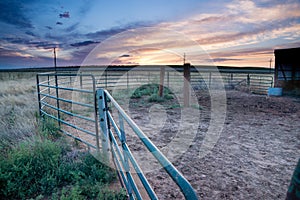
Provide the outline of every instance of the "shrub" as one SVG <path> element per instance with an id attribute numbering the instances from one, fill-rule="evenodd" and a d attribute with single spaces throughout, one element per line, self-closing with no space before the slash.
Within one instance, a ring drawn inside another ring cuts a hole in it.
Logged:
<path id="1" fill-rule="evenodd" d="M 100 162 L 90 154 L 86 152 L 81 152 L 77 151 L 73 152 L 59 141 L 54 142 L 47 139 L 36 139 L 35 143 L 25 142 L 20 143 L 19 147 L 10 150 L 6 156 L 0 156 L 0 196 L 4 198 L 13 199 L 21 199 L 45 196 L 52 196 L 59 199 L 96 199 L 108 184 L 116 178 L 115 171 Z M 105 194 L 102 195 L 116 196 L 121 195 L 117 192 L 109 191 L 104 190 Z"/>
<path id="2" fill-rule="evenodd" d="M 149 102 L 158 102 L 159 103 L 160 102 L 164 102 L 165 100 L 162 96 L 161 98 L 158 94 L 155 94 L 151 95 L 148 99 Z"/>
<path id="3" fill-rule="evenodd" d="M 149 102 L 164 102 L 162 101 L 173 99 L 173 94 L 168 87 L 164 87 L 164 93 L 163 97 L 160 97 L 158 94 L 159 85 L 157 84 L 146 84 L 136 89 L 132 95 L 131 98 L 140 98 L 143 96 L 150 96 L 148 99 Z"/>
<path id="4" fill-rule="evenodd" d="M 11 198 L 24 198 L 34 196 L 41 193 L 43 194 L 47 194 L 51 193 L 56 186 L 56 179 L 55 174 L 58 166 L 61 153 L 61 148 L 55 143 L 49 140 L 43 140 L 36 139 L 35 143 L 24 142 L 20 143 L 19 147 L 9 151 L 6 157 L 2 156 L 0 159 L 1 172 L 0 177 L 0 183 L 1 187 L 0 192 L 0 196 Z"/>

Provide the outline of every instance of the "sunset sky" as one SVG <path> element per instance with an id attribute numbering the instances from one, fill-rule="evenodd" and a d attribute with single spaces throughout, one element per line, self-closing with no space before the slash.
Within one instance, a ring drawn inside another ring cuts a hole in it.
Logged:
<path id="1" fill-rule="evenodd" d="M 192 0 L 153 0 L 149 1 L 141 0 L 100 0 L 22 0 L 0 0 L 0 68 L 39 67 L 53 67 L 53 48 L 57 47 L 57 65 L 62 66 L 70 66 L 86 64 L 102 65 L 117 64 L 125 65 L 132 64 L 182 64 L 183 57 L 186 53 L 186 60 L 194 65 L 209 64 L 227 66 L 250 66 L 269 67 L 269 62 L 273 57 L 274 49 L 300 47 L 300 0 L 279 1 L 275 0 L 247 1 L 239 0 L 212 1 Z"/>

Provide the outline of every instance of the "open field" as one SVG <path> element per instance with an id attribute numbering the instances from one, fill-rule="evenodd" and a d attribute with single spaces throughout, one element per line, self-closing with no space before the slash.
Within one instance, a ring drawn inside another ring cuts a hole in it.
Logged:
<path id="1" fill-rule="evenodd" d="M 36 118 L 35 118 L 38 108 L 37 104 L 36 91 L 36 85 L 35 76 L 32 74 L 14 74 L 12 73 L 8 74 L 1 72 L 0 91 L 0 147 L 4 148 L 8 145 L 12 145 L 20 139 L 29 138 L 36 133 Z"/>

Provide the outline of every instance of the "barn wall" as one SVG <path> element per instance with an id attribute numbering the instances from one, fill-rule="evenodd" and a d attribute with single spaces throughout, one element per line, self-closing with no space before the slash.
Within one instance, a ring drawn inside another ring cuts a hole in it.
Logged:
<path id="1" fill-rule="evenodd" d="M 295 94 L 300 95 L 300 48 L 295 48 L 291 49 L 283 49 L 275 50 L 274 55 L 275 53 L 275 87 L 281 87 L 283 88 L 283 92 L 286 94 L 294 93 Z"/>

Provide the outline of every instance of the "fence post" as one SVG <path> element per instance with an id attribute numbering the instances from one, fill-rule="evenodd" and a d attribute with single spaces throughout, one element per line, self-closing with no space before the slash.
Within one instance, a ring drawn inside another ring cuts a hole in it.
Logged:
<path id="1" fill-rule="evenodd" d="M 58 83 L 58 79 L 57 72 L 55 72 L 55 82 L 56 96 L 57 112 L 58 124 L 60 128 L 61 124 L 60 119 L 61 121 L 60 113 L 60 109 L 59 98 Z"/>
<path id="2" fill-rule="evenodd" d="M 50 78 L 48 74 L 47 78 L 48 76 L 48 86 L 50 86 Z M 48 87 L 48 93 L 50 96 L 50 87 Z"/>
<path id="3" fill-rule="evenodd" d="M 212 74 L 213 73 L 209 72 L 209 88 L 211 88 L 211 82 Z"/>
<path id="4" fill-rule="evenodd" d="M 127 74 L 127 91 L 129 88 L 129 71 L 125 74 Z"/>
<path id="5" fill-rule="evenodd" d="M 185 107 L 189 107 L 190 105 L 190 77 L 191 79 L 190 70 L 190 65 L 189 63 L 185 63 L 184 66 L 184 85 L 183 89 L 184 95 L 184 105 Z"/>
<path id="6" fill-rule="evenodd" d="M 169 84 L 169 80 L 170 82 L 169 77 L 169 70 L 167 73 L 167 85 L 168 89 L 170 87 Z"/>
<path id="7" fill-rule="evenodd" d="M 82 72 L 80 72 L 80 86 L 81 90 L 83 87 L 82 74 Z"/>
<path id="8" fill-rule="evenodd" d="M 99 116 L 99 121 L 102 132 L 101 136 L 100 136 L 102 144 L 102 152 L 105 160 L 106 159 L 108 162 L 109 154 L 108 156 L 109 148 L 109 136 L 108 138 L 109 132 L 109 124 L 107 115 L 107 111 L 108 109 L 106 99 L 106 95 L 103 89 L 100 89 L 96 91 L 96 94 L 98 102 Z"/>
<path id="9" fill-rule="evenodd" d="M 160 82 L 158 95 L 161 97 L 163 97 L 164 83 L 165 69 L 165 67 L 163 66 L 161 67 L 160 68 Z"/>
<path id="10" fill-rule="evenodd" d="M 41 102 L 40 93 L 39 78 L 38 74 L 36 75 L 37 87 L 38 101 L 39 108 L 39 112 L 40 118 L 42 116 L 41 107 Z"/>
<path id="11" fill-rule="evenodd" d="M 96 141 L 97 153 L 101 152 L 100 151 L 100 147 L 99 140 L 100 140 L 99 136 L 99 132 L 98 117 L 98 110 L 97 101 L 98 97 L 97 99 L 96 86 L 96 81 L 94 76 L 92 75 L 91 74 L 93 89 L 93 93 L 94 107 L 94 111 L 95 125 Z M 82 79 L 82 74 L 80 71 L 80 76 Z"/>

